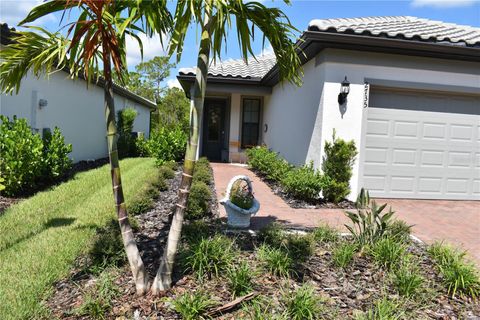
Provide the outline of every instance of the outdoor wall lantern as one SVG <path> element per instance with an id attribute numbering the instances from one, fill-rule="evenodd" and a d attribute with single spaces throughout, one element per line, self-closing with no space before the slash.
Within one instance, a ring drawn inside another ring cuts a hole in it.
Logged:
<path id="1" fill-rule="evenodd" d="M 39 99 L 39 108 L 42 109 L 40 108 L 44 108 L 48 105 L 48 101 L 45 99 Z"/>
<path id="2" fill-rule="evenodd" d="M 341 88 L 340 92 L 338 96 L 338 102 L 341 106 L 342 105 L 346 102 L 347 95 L 349 94 L 350 86 L 350 82 L 348 81 L 346 75 L 345 78 L 341 83 Z"/>

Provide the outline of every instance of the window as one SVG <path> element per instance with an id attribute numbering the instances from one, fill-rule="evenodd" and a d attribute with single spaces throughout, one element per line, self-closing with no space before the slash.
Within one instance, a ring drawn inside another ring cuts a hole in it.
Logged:
<path id="1" fill-rule="evenodd" d="M 260 99 L 249 98 L 245 98 L 243 101 L 242 129 L 242 148 L 246 148 L 258 145 L 259 136 L 260 114 Z"/>

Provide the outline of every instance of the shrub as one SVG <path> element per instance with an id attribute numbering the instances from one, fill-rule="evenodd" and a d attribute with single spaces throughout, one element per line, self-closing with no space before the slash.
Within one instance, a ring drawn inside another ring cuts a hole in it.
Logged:
<path id="1" fill-rule="evenodd" d="M 464 251 L 460 251 L 450 246 L 439 243 L 434 243 L 426 250 L 434 261 L 442 276 L 443 282 L 450 294 L 454 297 L 457 292 L 463 295 L 468 295 L 475 299 L 480 293 L 480 280 L 478 272 L 473 264 L 465 260 L 466 252 Z"/>
<path id="2" fill-rule="evenodd" d="M 350 264 L 353 259 L 354 254 L 357 248 L 358 247 L 354 244 L 348 243 L 343 243 L 334 249 L 332 253 L 332 261 L 334 265 L 341 268 L 345 268 Z"/>
<path id="3" fill-rule="evenodd" d="M 147 141 L 143 138 L 138 138 L 136 142 L 137 147 L 141 156 L 154 157 L 158 165 L 162 165 L 166 162 L 181 160 L 184 156 L 186 148 L 187 136 L 180 128 L 169 129 L 161 128 L 159 130 L 151 133 L 150 137 Z"/>
<path id="4" fill-rule="evenodd" d="M 52 135 L 50 132 L 45 133 L 43 140 L 43 166 L 44 168 L 43 173 L 43 177 L 53 180 L 64 175 L 72 166 L 72 161 L 67 155 L 72 152 L 72 144 L 66 144 L 62 135 L 59 128 L 55 127 Z"/>
<path id="5" fill-rule="evenodd" d="M 390 238 L 382 238 L 374 244 L 370 250 L 370 253 L 376 263 L 381 266 L 389 270 L 396 266 L 400 262 L 402 257 L 406 253 L 406 248 L 404 244 L 397 242 Z"/>
<path id="6" fill-rule="evenodd" d="M 176 298 L 172 301 L 173 309 L 182 316 L 182 318 L 186 320 L 190 320 L 205 319 L 203 316 L 209 308 L 217 304 L 205 293 L 200 291 L 196 292 L 192 293 L 187 292 Z"/>
<path id="7" fill-rule="evenodd" d="M 5 187 L 4 194 L 9 196 L 17 194 L 26 188 L 33 187 L 36 181 L 39 177 L 42 171 L 43 162 L 42 161 L 42 153 L 43 147 L 42 140 L 38 134 L 33 134 L 31 129 L 28 124 L 26 119 L 17 119 L 15 116 L 11 122 L 7 117 L 0 115 L 1 124 L 0 125 L 0 171 L 4 180 L 3 184 Z"/>
<path id="8" fill-rule="evenodd" d="M 415 295 L 418 291 L 423 283 L 424 279 L 420 274 L 418 266 L 411 262 L 407 255 L 399 264 L 398 268 L 394 269 L 392 276 L 392 282 L 394 286 L 397 290 L 400 295 L 408 297 Z"/>
<path id="9" fill-rule="evenodd" d="M 196 181 L 202 182 L 208 185 L 212 184 L 212 182 L 213 178 L 209 167 L 206 167 L 202 165 L 197 164 L 196 163 L 195 168 L 193 175 L 193 180 Z"/>
<path id="10" fill-rule="evenodd" d="M 313 287 L 308 285 L 303 285 L 292 293 L 287 294 L 284 301 L 289 319 L 296 320 L 309 320 L 322 318 L 321 317 L 322 310 L 320 298 L 316 295 Z"/>
<path id="11" fill-rule="evenodd" d="M 313 234 L 315 241 L 322 243 L 329 243 L 336 242 L 339 238 L 339 231 L 334 228 L 333 228 L 326 224 L 321 224 L 323 225 L 320 225 L 314 229 Z"/>
<path id="12" fill-rule="evenodd" d="M 378 207 L 375 201 L 370 201 L 369 193 L 362 188 L 356 202 L 357 212 L 353 212 L 347 211 L 346 214 L 351 221 L 353 226 L 345 225 L 345 226 L 351 233 L 356 243 L 362 248 L 367 245 L 372 245 L 384 236 L 390 223 L 390 220 L 394 213 L 391 209 L 388 212 L 384 213 L 383 212 L 387 204 Z"/>
<path id="13" fill-rule="evenodd" d="M 245 181 L 237 180 L 232 186 L 230 193 L 230 201 L 237 206 L 243 209 L 248 209 L 252 208 L 254 201 L 254 197 L 248 188 L 248 186 Z"/>
<path id="14" fill-rule="evenodd" d="M 174 170 L 167 166 L 164 165 L 159 168 L 159 173 L 163 178 L 167 179 L 171 179 L 175 177 L 175 173 Z"/>
<path id="15" fill-rule="evenodd" d="M 281 181 L 281 183 L 285 191 L 290 194 L 295 198 L 310 201 L 314 200 L 319 198 L 323 185 L 323 180 L 322 176 L 319 171 L 314 169 L 312 161 L 310 164 L 302 167 L 296 168 L 291 170 L 286 173 Z"/>
<path id="16" fill-rule="evenodd" d="M 138 154 L 136 146 L 136 140 L 132 134 L 133 129 L 134 121 L 137 115 L 137 111 L 133 108 L 128 107 L 117 112 L 118 126 L 117 124 L 118 132 L 118 138 L 117 145 L 119 158 L 131 157 L 139 155 Z"/>
<path id="17" fill-rule="evenodd" d="M 247 149 L 246 153 L 248 158 L 248 164 L 254 169 L 258 171 L 264 175 L 268 178 L 277 181 L 281 181 L 287 172 L 291 170 L 292 166 L 285 160 L 280 158 L 275 152 L 269 150 L 264 146 L 258 147 Z"/>
<path id="18" fill-rule="evenodd" d="M 242 296 L 250 293 L 253 289 L 252 280 L 254 276 L 253 272 L 247 263 L 244 261 L 238 265 L 231 269 L 227 270 L 227 278 L 229 282 L 229 287 L 232 292 L 234 297 Z"/>
<path id="19" fill-rule="evenodd" d="M 355 143 L 352 141 L 347 142 L 342 139 L 337 139 L 334 130 L 331 142 L 326 141 L 324 149 L 325 155 L 323 158 L 322 169 L 324 174 L 327 178 L 323 190 L 323 196 L 327 201 L 338 202 L 347 196 L 350 192 L 349 182 L 352 176 L 352 169 L 357 153 Z"/>
<path id="20" fill-rule="evenodd" d="M 227 270 L 231 265 L 235 257 L 235 252 L 232 241 L 228 238 L 222 235 L 216 235 L 212 238 L 202 238 L 199 242 L 193 243 L 191 245 L 187 250 L 185 254 L 185 267 L 190 271 L 194 272 L 198 279 L 202 279 L 205 277 L 211 278 L 213 276 L 218 276 L 222 272 Z"/>
<path id="21" fill-rule="evenodd" d="M 209 212 L 209 203 L 212 197 L 210 188 L 204 183 L 194 181 L 192 185 L 188 199 L 186 214 L 186 219 L 199 219 L 205 217 Z"/>
<path id="22" fill-rule="evenodd" d="M 290 256 L 286 252 L 282 250 L 277 248 L 273 248 L 263 243 L 258 250 L 258 256 L 264 268 L 269 272 L 274 275 L 284 277 L 288 277 L 292 270 L 293 266 L 293 262 Z"/>

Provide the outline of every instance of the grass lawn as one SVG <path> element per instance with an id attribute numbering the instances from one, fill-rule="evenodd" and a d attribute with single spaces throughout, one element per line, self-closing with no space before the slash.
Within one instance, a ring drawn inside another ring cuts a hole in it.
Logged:
<path id="1" fill-rule="evenodd" d="M 109 165 L 100 168 L 77 174 L 73 179 L 50 190 L 42 192 L 7 209 L 0 219 L 0 319 L 27 319 L 34 318 L 42 312 L 41 300 L 48 294 L 49 289 L 53 282 L 67 275 L 76 257 L 88 250 L 90 241 L 98 229 L 104 226 L 115 217 Z M 135 158 L 121 161 L 123 186 L 127 203 L 133 197 L 155 178 L 157 170 L 153 159 Z"/>

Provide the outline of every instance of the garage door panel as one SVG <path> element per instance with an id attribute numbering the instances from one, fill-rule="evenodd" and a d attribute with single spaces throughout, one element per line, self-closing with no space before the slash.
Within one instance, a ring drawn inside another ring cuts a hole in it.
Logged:
<path id="1" fill-rule="evenodd" d="M 364 145 L 362 152 L 362 185 L 369 190 L 373 196 L 382 197 L 424 198 L 437 199 L 469 199 L 480 200 L 480 106 L 478 98 L 467 97 L 454 99 L 448 96 L 429 96 L 413 93 L 403 95 L 397 92 L 385 94 L 372 91 L 370 107 L 367 112 Z M 458 108 L 454 103 L 459 100 L 461 112 L 446 113 L 442 111 Z M 402 110 L 403 103 L 409 106 Z M 418 109 L 412 104 L 418 103 Z M 391 103 L 388 107 L 381 105 Z"/>

